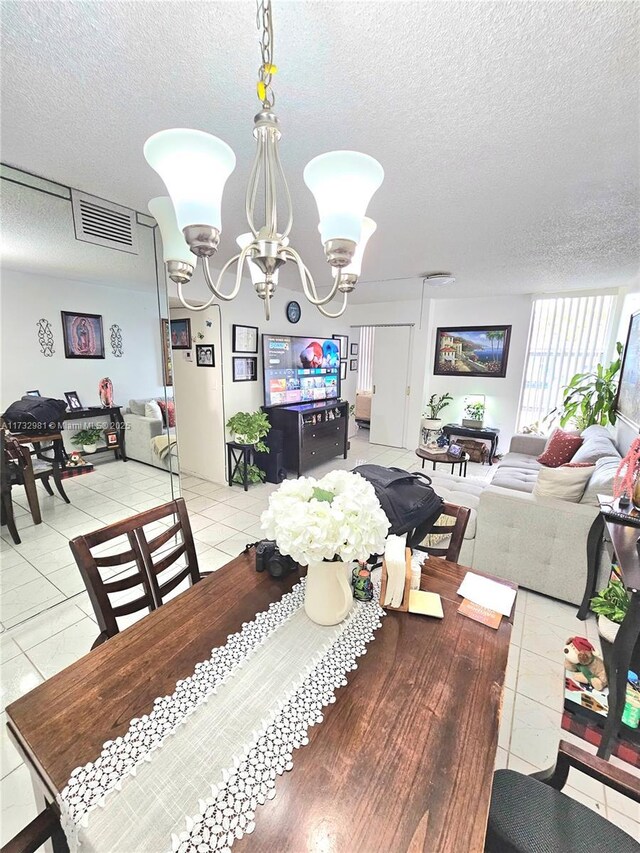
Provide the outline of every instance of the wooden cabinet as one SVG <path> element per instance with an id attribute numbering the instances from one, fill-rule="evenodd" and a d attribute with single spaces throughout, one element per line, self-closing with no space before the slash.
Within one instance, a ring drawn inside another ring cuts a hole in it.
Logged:
<path id="1" fill-rule="evenodd" d="M 284 462 L 287 469 L 300 474 L 341 454 L 346 460 L 348 447 L 348 422 L 349 414 L 347 401 L 328 402 L 301 404 L 272 408 L 267 410 L 272 427 L 281 430 L 284 434 Z"/>

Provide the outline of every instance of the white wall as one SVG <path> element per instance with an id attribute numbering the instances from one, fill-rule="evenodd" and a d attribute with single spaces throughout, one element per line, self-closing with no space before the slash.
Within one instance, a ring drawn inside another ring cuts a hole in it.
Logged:
<path id="1" fill-rule="evenodd" d="M 0 292 L 2 306 L 1 333 L 1 411 L 28 390 L 39 389 L 42 395 L 63 399 L 65 391 L 77 391 L 83 406 L 99 406 L 98 381 L 108 376 L 114 385 L 114 401 L 125 406 L 130 398 L 157 397 L 163 395 L 160 326 L 156 294 L 76 281 L 3 268 Z M 94 313 L 102 315 L 105 346 L 105 359 L 65 359 L 60 310 Z M 41 353 L 37 333 L 37 321 L 43 317 L 51 322 L 55 343 L 53 357 L 46 357 Z M 109 327 L 117 323 L 122 330 L 124 355 L 118 359 L 111 352 Z"/>
<path id="2" fill-rule="evenodd" d="M 194 475 L 213 482 L 225 482 L 225 443 L 222 383 L 222 350 L 220 336 L 220 310 L 216 304 L 205 311 L 197 312 L 171 308 L 170 315 L 172 319 L 189 318 L 191 322 L 191 331 L 194 344 L 191 350 L 192 362 L 187 361 L 186 350 L 173 350 L 172 354 L 178 447 L 181 473 Z M 214 348 L 215 367 L 199 367 L 196 362 L 196 344 L 212 344 Z"/>
<path id="3" fill-rule="evenodd" d="M 441 395 L 448 391 L 455 399 L 441 414 L 445 422 L 460 422 L 463 416 L 464 397 L 473 394 L 483 394 L 486 398 L 485 426 L 500 428 L 499 451 L 504 453 L 508 451 L 510 440 L 516 429 L 520 393 L 525 363 L 532 309 L 532 298 L 527 295 L 516 295 L 509 297 L 480 297 L 472 299 L 444 299 L 432 300 L 429 307 L 429 332 L 426 356 L 427 368 L 424 400 L 435 394 Z M 508 324 L 512 326 L 506 378 L 433 376 L 436 327 L 467 326 L 486 325 Z"/>

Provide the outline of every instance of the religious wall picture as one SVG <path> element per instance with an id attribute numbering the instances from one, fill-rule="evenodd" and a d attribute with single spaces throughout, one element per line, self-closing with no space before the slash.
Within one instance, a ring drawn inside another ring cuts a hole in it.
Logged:
<path id="1" fill-rule="evenodd" d="M 102 315 L 89 314 L 61 311 L 65 356 L 66 358 L 83 359 L 105 359 L 102 319 Z"/>
<path id="2" fill-rule="evenodd" d="M 163 379 L 164 385 L 169 387 L 173 386 L 172 358 L 171 353 L 171 347 L 169 319 L 161 319 L 161 326 L 162 355 L 163 361 Z"/>
<path id="3" fill-rule="evenodd" d="M 233 382 L 244 381 L 257 381 L 257 357 L 233 357 Z"/>
<path id="4" fill-rule="evenodd" d="M 211 344 L 198 344 L 196 347 L 196 362 L 197 366 L 206 367 L 215 367 L 215 361 L 214 346 Z"/>
<path id="5" fill-rule="evenodd" d="M 233 324 L 232 329 L 232 346 L 233 352 L 242 353 L 258 353 L 258 327 Z"/>
<path id="6" fill-rule="evenodd" d="M 615 409 L 619 417 L 624 421 L 636 428 L 640 428 L 640 310 L 631 316 L 622 362 Z"/>
<path id="7" fill-rule="evenodd" d="M 189 350 L 192 346 L 191 327 L 189 318 L 183 319 L 174 319 L 170 320 L 170 329 L 171 345 L 172 349 L 183 350 Z"/>
<path id="8" fill-rule="evenodd" d="M 434 365 L 434 375 L 505 378 L 511 331 L 511 325 L 507 326 L 439 327 L 436 332 L 436 343 Z"/>

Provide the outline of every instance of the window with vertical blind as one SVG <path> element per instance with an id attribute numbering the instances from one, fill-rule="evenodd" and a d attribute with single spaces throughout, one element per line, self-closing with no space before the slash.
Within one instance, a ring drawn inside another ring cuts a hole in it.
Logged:
<path id="1" fill-rule="evenodd" d="M 372 392 L 373 388 L 373 357 L 375 328 L 372 326 L 364 326 L 360 328 L 360 336 L 358 354 L 358 368 L 357 391 L 362 392 Z"/>
<path id="2" fill-rule="evenodd" d="M 523 384 L 518 425 L 519 430 L 541 421 L 557 406 L 561 403 L 563 390 L 575 374 L 593 370 L 606 356 L 616 300 L 616 295 L 541 298 L 534 301 L 532 326 Z M 551 426 L 548 422 L 543 428 Z"/>

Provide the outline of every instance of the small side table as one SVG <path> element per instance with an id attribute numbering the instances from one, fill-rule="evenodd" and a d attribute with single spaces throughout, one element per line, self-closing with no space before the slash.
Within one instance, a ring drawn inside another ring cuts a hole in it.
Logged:
<path id="1" fill-rule="evenodd" d="M 432 452 L 418 448 L 415 452 L 418 457 L 422 459 L 422 468 L 423 470 L 425 461 L 432 461 L 432 470 L 436 471 L 436 463 L 451 464 L 451 473 L 454 474 L 454 467 L 459 464 L 459 475 L 466 478 L 467 464 L 470 458 L 468 454 L 463 452 L 461 456 L 454 456 L 447 453 L 440 453 Z"/>
<path id="2" fill-rule="evenodd" d="M 242 474 L 242 479 L 244 486 L 244 490 L 248 491 L 248 467 L 252 463 L 253 445 L 249 444 L 241 444 L 231 441 L 226 443 L 227 449 L 227 465 L 229 486 L 232 486 L 236 473 L 240 470 Z"/>

